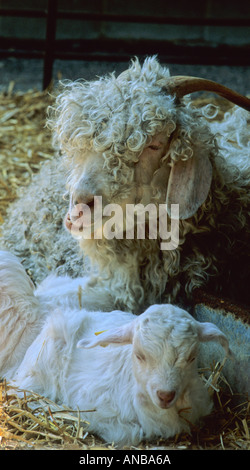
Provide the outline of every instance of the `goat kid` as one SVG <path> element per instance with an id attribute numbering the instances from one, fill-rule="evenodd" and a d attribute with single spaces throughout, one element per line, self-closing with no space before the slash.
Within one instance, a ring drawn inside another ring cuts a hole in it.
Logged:
<path id="1" fill-rule="evenodd" d="M 0 290 L 1 294 L 0 315 L 0 373 L 22 389 L 31 390 L 81 412 L 81 419 L 89 421 L 88 431 L 97 434 L 106 441 L 122 445 L 136 445 L 143 439 L 152 439 L 158 436 L 166 438 L 181 432 L 190 432 L 190 426 L 212 410 L 211 399 L 197 372 L 197 359 L 199 343 L 206 341 L 218 341 L 230 354 L 227 337 L 212 323 L 199 323 L 187 312 L 172 305 L 153 305 L 139 316 L 123 311 L 102 312 L 97 310 L 93 312 L 78 308 L 77 286 L 83 281 L 51 277 L 48 284 L 44 283 L 35 291 L 21 264 L 13 255 L 0 252 Z"/>

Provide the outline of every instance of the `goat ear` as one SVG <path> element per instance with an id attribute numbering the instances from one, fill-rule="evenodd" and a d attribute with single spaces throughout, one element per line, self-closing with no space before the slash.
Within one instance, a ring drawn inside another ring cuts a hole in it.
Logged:
<path id="1" fill-rule="evenodd" d="M 199 323 L 198 321 L 198 335 L 200 342 L 216 341 L 220 343 L 223 347 L 227 355 L 232 356 L 232 352 L 229 347 L 229 343 L 227 338 L 224 334 L 215 324 L 209 322 L 205 322 Z"/>
<path id="2" fill-rule="evenodd" d="M 128 344 L 132 343 L 133 339 L 134 329 L 134 323 L 133 321 L 123 326 L 107 331 L 95 333 L 98 336 L 95 338 L 85 338 L 81 340 L 77 343 L 77 347 L 80 348 L 90 349 L 99 345 L 105 347 L 111 343 L 120 344 L 125 345 L 123 344 Z"/>
<path id="3" fill-rule="evenodd" d="M 167 202 L 168 213 L 171 217 L 171 204 L 179 204 L 179 219 L 186 219 L 192 217 L 208 196 L 212 179 L 212 167 L 206 150 L 198 147 L 197 143 L 195 143 L 192 148 L 188 148 L 190 152 L 191 150 L 193 155 L 186 160 L 180 160 L 173 162 L 168 181 L 167 197 L 166 204 Z"/>

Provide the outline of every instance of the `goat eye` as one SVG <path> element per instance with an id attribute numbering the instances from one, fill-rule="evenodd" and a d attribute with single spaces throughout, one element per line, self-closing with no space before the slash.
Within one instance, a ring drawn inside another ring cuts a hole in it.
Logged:
<path id="1" fill-rule="evenodd" d="M 195 360 L 195 356 L 191 356 L 188 358 L 188 362 L 191 363 Z"/>
<path id="2" fill-rule="evenodd" d="M 138 353 L 134 354 L 136 355 L 136 358 L 140 361 L 144 361 L 145 360 L 145 356 L 142 354 Z"/>
<path id="3" fill-rule="evenodd" d="M 156 151 L 160 149 L 160 147 L 156 145 L 150 145 L 148 148 L 152 150 Z"/>

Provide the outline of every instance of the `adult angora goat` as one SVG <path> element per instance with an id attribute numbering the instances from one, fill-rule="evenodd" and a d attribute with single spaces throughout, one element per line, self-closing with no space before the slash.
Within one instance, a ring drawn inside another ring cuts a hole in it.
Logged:
<path id="1" fill-rule="evenodd" d="M 64 224 L 70 229 L 74 220 L 73 213 L 76 205 L 83 204 L 91 210 L 93 217 L 95 196 L 102 196 L 103 207 L 110 203 L 120 204 L 124 215 L 127 204 L 155 204 L 156 208 L 167 203 L 168 213 L 172 203 L 179 204 L 179 245 L 171 250 L 160 249 L 162 240 L 158 231 L 156 239 L 149 239 L 147 227 L 145 239 L 128 239 L 125 235 L 108 239 L 104 237 L 87 239 L 80 235 L 79 243 L 84 255 L 96 269 L 96 277 L 90 277 L 90 282 L 105 286 L 113 296 L 113 306 L 137 312 L 154 303 L 171 302 L 205 284 L 209 284 L 218 291 L 223 290 L 238 299 L 247 300 L 246 280 L 249 276 L 249 234 L 250 168 L 249 145 L 247 138 L 247 112 L 236 107 L 223 123 L 213 124 L 182 96 L 197 90 L 211 90 L 226 97 L 242 107 L 249 108 L 249 100 L 211 81 L 169 76 L 169 72 L 154 57 L 146 59 L 142 66 L 134 59 L 129 69 L 117 77 L 113 75 L 89 82 L 79 81 L 66 83 L 56 102 L 50 121 L 55 137 L 63 155 L 62 160 L 67 176 L 67 186 L 70 197 L 70 208 Z M 62 213 L 65 209 L 63 200 L 64 174 L 57 161 L 44 167 L 40 176 L 36 177 L 26 195 L 12 207 L 8 221 L 3 228 L 5 246 L 20 257 L 35 280 L 41 281 L 50 270 L 75 276 L 80 275 L 81 269 L 74 253 L 75 241 L 62 231 L 61 224 Z M 222 128 L 223 136 L 215 136 Z"/>

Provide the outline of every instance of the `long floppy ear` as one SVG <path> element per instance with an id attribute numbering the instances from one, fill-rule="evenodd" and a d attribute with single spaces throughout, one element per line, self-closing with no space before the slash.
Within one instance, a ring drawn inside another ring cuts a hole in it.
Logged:
<path id="1" fill-rule="evenodd" d="M 81 340 L 77 343 L 77 347 L 80 348 L 90 349 L 99 345 L 105 347 L 111 343 L 118 344 L 128 344 L 132 343 L 133 339 L 134 331 L 134 321 L 126 324 L 120 327 L 109 330 L 108 331 L 98 332 L 95 333 L 96 337 L 85 338 Z"/>
<path id="2" fill-rule="evenodd" d="M 233 354 L 229 347 L 229 343 L 227 338 L 223 332 L 214 324 L 209 322 L 197 322 L 198 324 L 198 336 L 200 341 L 203 342 L 215 341 L 219 342 L 224 349 L 226 353 L 226 355 L 231 356 L 233 356 Z"/>
<path id="3" fill-rule="evenodd" d="M 179 204 L 179 219 L 186 219 L 192 217 L 207 198 L 209 192 L 212 179 L 212 166 L 210 162 L 207 148 L 203 148 L 203 145 L 199 146 L 197 142 L 194 142 L 191 149 L 191 145 L 189 142 L 189 147 L 186 146 L 187 151 L 193 154 L 186 160 L 180 160 L 173 162 L 169 176 L 166 203 L 167 203 L 168 214 L 171 216 L 171 204 Z M 174 140 L 171 146 L 176 146 L 181 147 L 182 143 L 182 137 L 176 136 L 178 143 Z"/>

